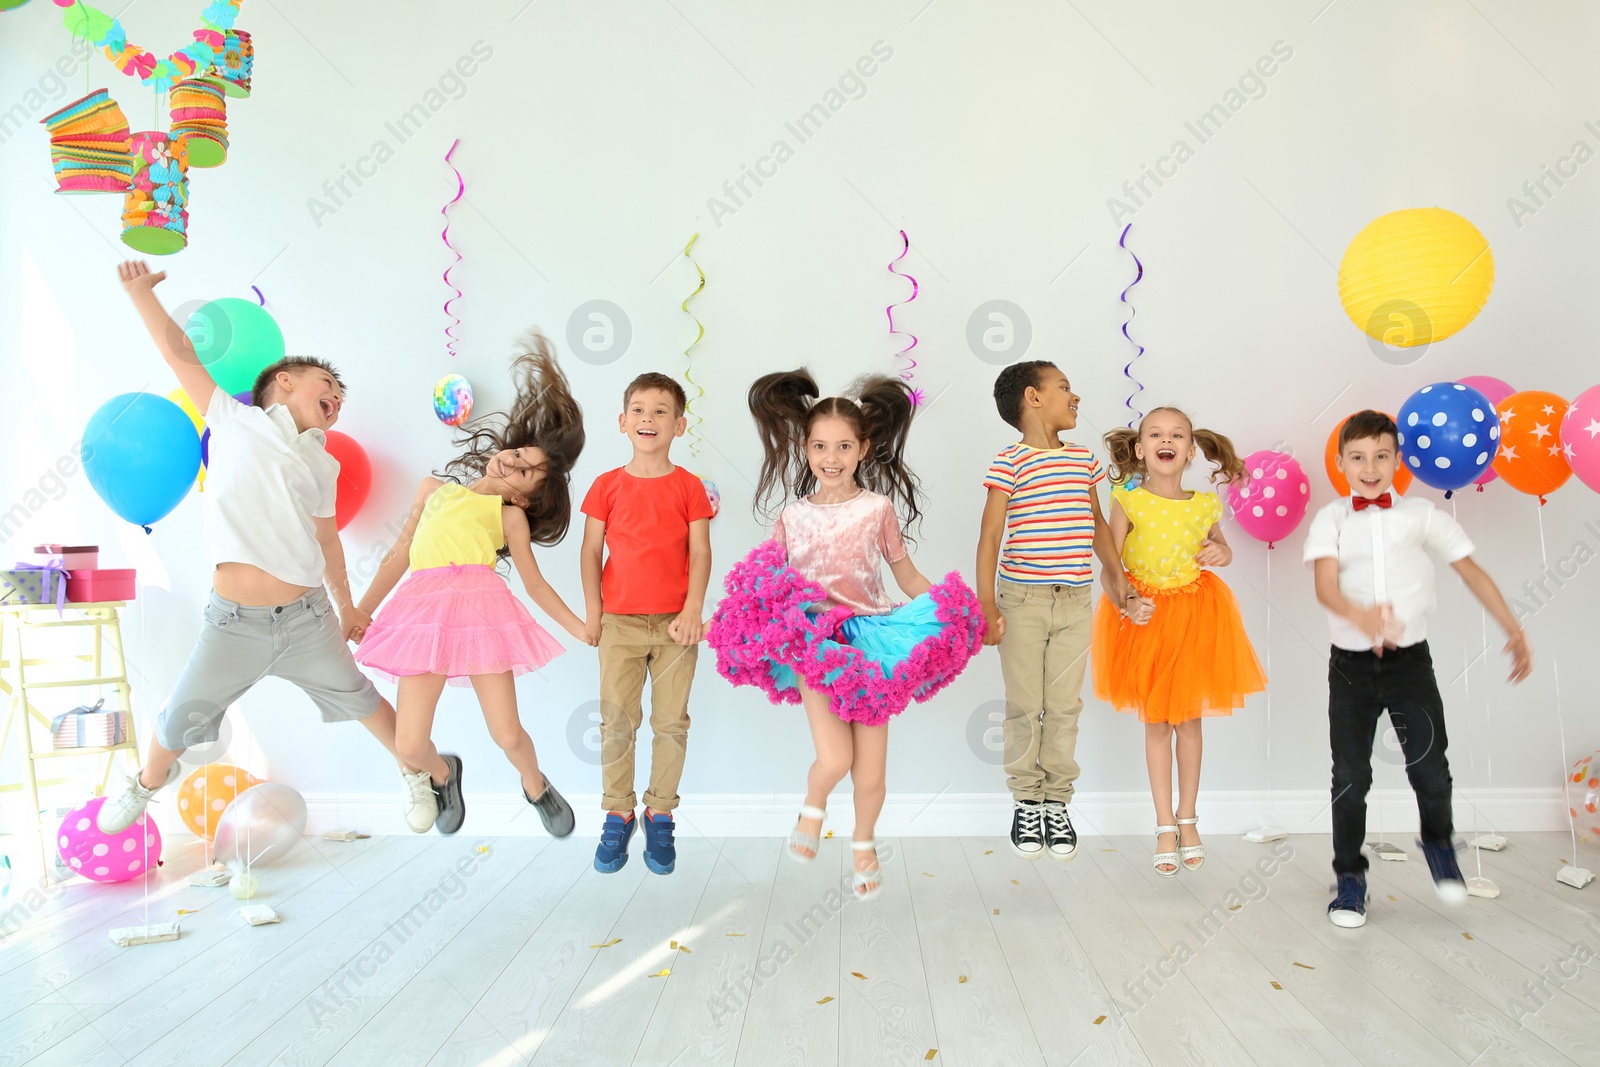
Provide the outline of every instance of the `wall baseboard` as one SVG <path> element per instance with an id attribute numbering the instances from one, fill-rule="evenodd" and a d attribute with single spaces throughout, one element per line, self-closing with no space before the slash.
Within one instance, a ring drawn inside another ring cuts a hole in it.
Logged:
<path id="1" fill-rule="evenodd" d="M 880 836 L 1000 836 L 1008 832 L 1011 804 L 1009 793 L 890 794 L 877 827 Z M 1241 834 L 1269 822 L 1290 833 L 1328 833 L 1331 829 L 1328 794 L 1324 790 L 1273 791 L 1270 806 L 1265 791 L 1202 791 L 1198 804 L 1202 833 Z M 1455 792 L 1455 821 L 1458 834 L 1469 837 L 1479 832 L 1566 831 L 1567 817 L 1560 787 L 1464 789 Z M 718 794 L 687 798 L 676 814 L 680 836 L 780 836 L 788 833 L 803 798 L 798 794 Z M 406 834 L 399 793 L 306 793 L 309 833 L 346 827 L 374 834 Z M 1149 794 L 1142 792 L 1078 793 L 1071 808 L 1075 824 L 1081 835 L 1149 835 L 1154 825 Z M 536 813 L 518 795 L 469 796 L 466 832 L 474 836 L 541 836 L 544 832 Z M 1408 789 L 1373 790 L 1368 799 L 1368 834 L 1413 835 L 1419 825 L 1414 797 Z M 597 833 L 600 820 L 599 794 L 568 794 L 578 818 L 578 835 Z M 836 835 L 850 832 L 853 807 L 848 793 L 832 797 L 828 826 Z"/>

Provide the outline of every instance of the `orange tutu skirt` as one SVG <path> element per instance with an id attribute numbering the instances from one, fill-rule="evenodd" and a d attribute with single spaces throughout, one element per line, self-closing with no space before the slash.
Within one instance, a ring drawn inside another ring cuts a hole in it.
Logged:
<path id="1" fill-rule="evenodd" d="M 1095 613 L 1092 643 L 1093 684 L 1096 695 L 1120 711 L 1137 713 L 1142 723 L 1179 723 L 1202 716 L 1227 715 L 1244 706 L 1244 695 L 1265 690 L 1266 679 L 1244 628 L 1235 598 L 1226 584 L 1207 569 L 1193 583 L 1172 589 L 1151 589 L 1129 577 L 1135 591 L 1156 601 L 1152 620 L 1142 627 L 1126 619 L 1103 595 Z"/>

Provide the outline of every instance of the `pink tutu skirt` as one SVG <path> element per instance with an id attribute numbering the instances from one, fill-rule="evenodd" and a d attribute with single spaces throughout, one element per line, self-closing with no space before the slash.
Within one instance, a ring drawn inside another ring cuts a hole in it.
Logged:
<path id="1" fill-rule="evenodd" d="M 425 674 L 447 675 L 452 685 L 470 685 L 470 676 L 511 672 L 517 675 L 541 668 L 565 649 L 537 623 L 491 566 L 467 564 L 411 571 L 377 613 L 357 649 L 355 661 L 395 681 L 398 677 Z"/>

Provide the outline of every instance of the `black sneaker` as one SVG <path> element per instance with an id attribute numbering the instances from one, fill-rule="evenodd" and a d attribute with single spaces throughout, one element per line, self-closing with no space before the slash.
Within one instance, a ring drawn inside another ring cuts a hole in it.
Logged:
<path id="1" fill-rule="evenodd" d="M 1329 919 L 1334 925 L 1344 928 L 1359 928 L 1366 922 L 1365 911 L 1367 888 L 1365 876 L 1357 873 L 1338 875 L 1336 896 L 1327 908 Z"/>
<path id="2" fill-rule="evenodd" d="M 440 833 L 448 835 L 456 833 L 464 822 L 465 810 L 462 792 L 462 776 L 463 766 L 461 758 L 454 754 L 440 753 L 441 757 L 449 768 L 450 774 L 448 780 L 442 785 L 433 786 L 438 812 L 434 826 Z"/>
<path id="3" fill-rule="evenodd" d="M 1453 842 L 1434 844 L 1418 841 L 1428 863 L 1438 898 L 1445 903 L 1456 905 L 1466 902 L 1469 894 L 1459 867 Z"/>
<path id="4" fill-rule="evenodd" d="M 1066 804 L 1058 801 L 1047 801 L 1044 806 L 1044 828 L 1047 847 L 1051 857 L 1059 861 L 1067 861 L 1076 857 L 1077 835 L 1070 818 Z"/>
<path id="5" fill-rule="evenodd" d="M 537 810 L 546 831 L 554 837 L 561 838 L 570 835 L 575 827 L 575 816 L 569 804 L 546 776 L 544 790 L 538 800 L 529 797 L 523 789 L 524 799 Z"/>
<path id="6" fill-rule="evenodd" d="M 1010 835 L 1013 850 L 1020 856 L 1030 860 L 1040 858 L 1045 848 L 1042 825 L 1045 806 L 1038 801 L 1017 800 L 1014 804 L 1013 820 Z"/>

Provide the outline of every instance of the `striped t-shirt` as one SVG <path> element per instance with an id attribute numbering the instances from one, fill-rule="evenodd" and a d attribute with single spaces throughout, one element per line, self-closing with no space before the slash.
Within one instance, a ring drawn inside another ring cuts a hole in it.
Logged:
<path id="1" fill-rule="evenodd" d="M 1039 449 L 1018 443 L 1001 450 L 984 478 L 984 487 L 1007 494 L 1006 535 L 999 562 L 999 576 L 1013 582 L 1083 586 L 1091 584 L 1094 525 L 1090 496 L 1093 487 L 1105 478 L 1101 465 L 1089 449 L 1071 443 L 1055 449 Z"/>

